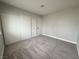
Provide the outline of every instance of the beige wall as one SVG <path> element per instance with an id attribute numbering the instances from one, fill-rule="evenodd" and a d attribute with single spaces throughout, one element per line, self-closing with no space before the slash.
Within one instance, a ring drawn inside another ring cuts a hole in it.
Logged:
<path id="1" fill-rule="evenodd" d="M 74 43 L 78 42 L 77 41 L 77 34 L 76 25 L 77 27 L 76 22 L 77 24 L 76 15 L 76 8 L 73 8 L 65 10 L 55 13 L 52 13 L 48 15 L 44 16 L 43 21 L 43 30 L 42 28 L 43 31 L 42 32 L 43 34 L 57 38 L 67 41 Z"/>
<path id="2" fill-rule="evenodd" d="M 35 26 L 40 24 L 41 23 L 37 24 L 36 23 L 37 18 L 40 18 L 39 21 L 40 19 L 41 21 L 41 16 L 27 12 L 23 10 L 10 6 L 6 4 L 1 3 L 1 10 L 0 10 L 2 15 L 2 19 L 3 27 L 4 31 L 5 41 L 6 44 L 10 44 L 21 40 L 24 40 L 31 37 L 31 33 L 32 31 L 32 36 L 36 36 L 37 34 L 36 28 L 37 30 L 37 27 Z"/>

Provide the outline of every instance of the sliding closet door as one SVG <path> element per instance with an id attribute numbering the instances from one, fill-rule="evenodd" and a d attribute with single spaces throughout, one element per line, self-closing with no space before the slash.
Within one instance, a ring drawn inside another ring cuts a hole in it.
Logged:
<path id="1" fill-rule="evenodd" d="M 36 20 L 37 26 L 35 27 L 37 27 L 36 31 L 38 36 L 39 35 L 40 35 L 42 31 L 42 17 L 38 16 L 37 17 L 37 22 Z"/>
<path id="2" fill-rule="evenodd" d="M 1 21 L 1 16 L 0 18 L 0 59 L 4 58 L 3 57 L 4 47 L 4 42 L 3 38 L 2 33 Z"/>
<path id="3" fill-rule="evenodd" d="M 2 15 L 2 21 L 4 32 L 5 41 L 6 45 L 14 43 L 18 41 L 24 40 L 35 36 L 40 34 L 41 32 L 41 18 L 39 16 L 35 15 L 30 15 L 22 13 L 18 12 L 20 13 L 16 12 L 18 13 L 14 12 L 8 12 Z"/>
<path id="4" fill-rule="evenodd" d="M 36 36 L 41 34 L 42 26 L 42 17 L 38 16 L 32 16 L 32 37 Z"/>
<path id="5" fill-rule="evenodd" d="M 4 34 L 5 40 L 6 45 L 14 43 L 18 41 L 24 40 L 31 37 L 31 16 L 30 16 L 26 14 L 16 13 L 10 12 L 12 13 L 7 12 L 9 13 L 3 14 L 2 19 L 3 17 L 2 21 L 4 30 Z"/>
<path id="6" fill-rule="evenodd" d="M 36 16 L 32 16 L 31 21 L 31 31 L 32 37 L 36 36 L 37 35 L 36 28 L 37 22 L 36 24 L 37 19 Z"/>

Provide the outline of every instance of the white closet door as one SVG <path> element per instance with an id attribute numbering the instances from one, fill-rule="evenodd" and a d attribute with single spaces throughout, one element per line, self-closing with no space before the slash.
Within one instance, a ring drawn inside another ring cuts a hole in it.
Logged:
<path id="1" fill-rule="evenodd" d="M 32 32 L 33 33 L 31 33 L 33 38 L 34 36 L 38 35 L 36 33 L 36 19 L 37 21 L 36 16 L 32 16 L 32 24 L 31 22 L 32 27 L 31 25 L 32 29 L 31 28 Z"/>
<path id="2" fill-rule="evenodd" d="M 31 16 L 21 14 L 13 13 L 8 13 L 8 14 L 1 16 L 4 18 L 2 19 L 4 31 L 5 41 L 7 45 L 10 44 L 11 44 L 17 41 L 24 40 L 31 37 Z"/>
<path id="3" fill-rule="evenodd" d="M 20 34 L 21 39 L 26 39 L 31 37 L 31 16 L 25 16 L 27 15 L 23 16 L 22 17 L 22 18 L 20 22 L 20 28 L 21 30 L 20 32 L 21 36 Z"/>
<path id="4" fill-rule="evenodd" d="M 42 17 L 38 16 L 37 19 L 37 35 L 40 35 L 42 30 Z"/>

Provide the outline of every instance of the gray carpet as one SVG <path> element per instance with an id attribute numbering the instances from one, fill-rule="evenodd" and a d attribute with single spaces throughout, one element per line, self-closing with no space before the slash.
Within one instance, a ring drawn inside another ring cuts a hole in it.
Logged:
<path id="1" fill-rule="evenodd" d="M 43 35 L 39 35 L 39 36 L 34 37 L 31 39 L 29 39 L 17 42 L 13 44 L 9 45 L 5 48 L 4 59 L 79 59 L 77 54 L 77 50 L 76 45 L 66 42 L 58 40 L 54 38 L 48 37 Z"/>

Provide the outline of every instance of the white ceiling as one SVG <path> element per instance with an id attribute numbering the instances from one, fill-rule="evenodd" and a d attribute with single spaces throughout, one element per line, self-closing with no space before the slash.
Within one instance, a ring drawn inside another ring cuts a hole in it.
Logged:
<path id="1" fill-rule="evenodd" d="M 34 13 L 41 15 L 45 15 L 51 13 L 52 12 L 53 13 L 54 12 L 68 8 L 75 7 L 77 4 L 77 0 L 1 0 L 6 3 L 7 3 L 16 7 L 18 7 L 31 12 Z M 42 6 L 42 4 L 46 6 L 44 7 L 40 7 L 41 4 Z"/>

